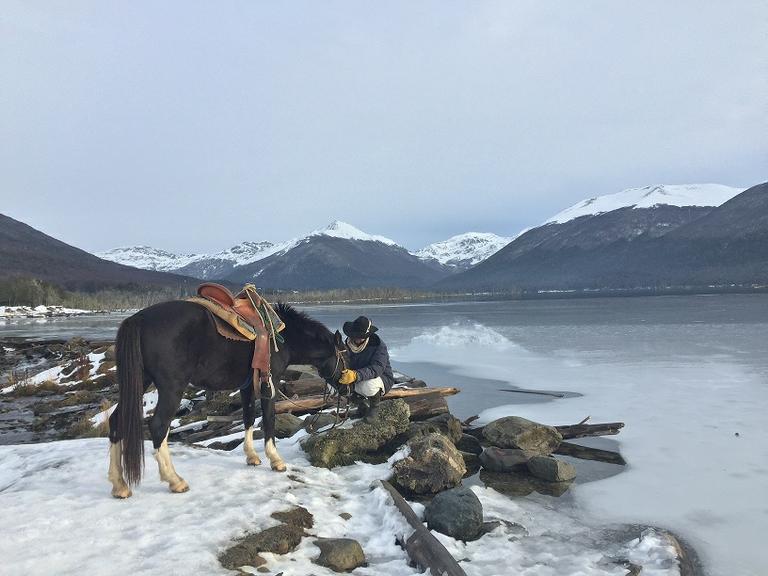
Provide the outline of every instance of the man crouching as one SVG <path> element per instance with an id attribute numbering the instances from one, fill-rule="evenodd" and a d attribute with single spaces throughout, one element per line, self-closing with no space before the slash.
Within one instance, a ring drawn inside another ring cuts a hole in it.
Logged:
<path id="1" fill-rule="evenodd" d="M 376 333 L 377 329 L 366 316 L 359 316 L 355 321 L 343 323 L 343 331 L 347 337 L 345 343 L 349 351 L 349 364 L 348 369 L 343 371 L 339 383 L 347 385 L 354 385 L 358 408 L 357 413 L 358 417 L 370 416 L 379 403 L 383 395 L 390 390 L 394 383 L 394 378 L 386 345 Z"/>

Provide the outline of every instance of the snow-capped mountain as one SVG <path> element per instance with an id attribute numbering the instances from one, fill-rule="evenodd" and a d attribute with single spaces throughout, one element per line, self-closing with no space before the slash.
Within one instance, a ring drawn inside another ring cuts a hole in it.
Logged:
<path id="1" fill-rule="evenodd" d="M 504 237 L 491 233 L 470 232 L 454 236 L 446 240 L 434 243 L 413 253 L 423 259 L 433 259 L 443 265 L 459 269 L 466 269 L 484 260 L 511 242 L 515 237 Z"/>
<path id="2" fill-rule="evenodd" d="M 614 194 L 585 200 L 559 213 L 540 226 L 530 229 L 493 255 L 469 270 L 443 280 L 440 286 L 447 289 L 509 289 L 546 290 L 656 287 L 676 283 L 719 283 L 761 277 L 753 273 L 765 264 L 765 258 L 755 257 L 758 265 L 742 266 L 764 243 L 760 235 L 768 219 L 765 210 L 768 204 L 760 198 L 765 185 L 753 187 L 749 195 L 740 189 L 714 184 L 652 186 L 630 189 Z M 755 222 L 751 245 L 737 242 L 738 219 Z M 725 241 L 714 233 L 716 228 L 724 228 L 723 222 L 731 223 Z M 747 218 L 745 206 L 753 206 L 756 213 Z M 733 249 L 737 244 L 742 256 L 737 256 Z M 700 239 L 699 228 L 707 230 Z M 705 226 L 709 221 L 720 224 Z"/>
<path id="3" fill-rule="evenodd" d="M 718 184 L 691 184 L 687 185 L 652 185 L 644 187 L 626 189 L 618 193 L 595 197 L 582 201 L 557 214 L 545 222 L 545 224 L 553 223 L 562 224 L 579 217 L 596 215 L 627 207 L 632 207 L 637 209 L 665 205 L 682 207 L 693 206 L 716 207 L 721 205 L 743 191 L 744 189 L 731 187 Z"/>
<path id="4" fill-rule="evenodd" d="M 132 246 L 116 248 L 95 254 L 99 258 L 125 265 L 143 269 L 168 272 L 177 270 L 205 256 L 204 255 L 190 254 L 177 254 L 148 246 Z"/>
<path id="5" fill-rule="evenodd" d="M 387 245 L 394 246 L 398 245 L 395 241 L 383 236 L 373 235 L 368 234 L 349 224 L 338 220 L 336 220 L 324 228 L 311 232 L 307 237 L 320 236 L 325 236 L 353 240 L 357 240 L 375 242 L 380 242 Z"/>

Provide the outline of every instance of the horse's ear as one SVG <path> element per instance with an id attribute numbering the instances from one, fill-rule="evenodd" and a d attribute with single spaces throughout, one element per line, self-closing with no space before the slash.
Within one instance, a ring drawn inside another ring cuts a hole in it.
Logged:
<path id="1" fill-rule="evenodd" d="M 341 349 L 344 347 L 342 334 L 337 330 L 335 333 L 335 344 L 336 348 Z"/>

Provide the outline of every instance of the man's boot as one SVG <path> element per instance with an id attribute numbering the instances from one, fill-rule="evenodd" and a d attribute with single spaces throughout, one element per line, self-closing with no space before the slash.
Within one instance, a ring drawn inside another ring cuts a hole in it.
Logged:
<path id="1" fill-rule="evenodd" d="M 364 421 L 370 423 L 376 418 L 383 393 L 380 389 L 375 395 L 368 398 L 370 408 L 369 409 L 364 417 Z"/>
<path id="2" fill-rule="evenodd" d="M 370 402 L 368 398 L 364 396 L 355 394 L 355 401 L 356 406 L 355 417 L 358 418 L 362 418 L 366 417 L 370 410 Z"/>

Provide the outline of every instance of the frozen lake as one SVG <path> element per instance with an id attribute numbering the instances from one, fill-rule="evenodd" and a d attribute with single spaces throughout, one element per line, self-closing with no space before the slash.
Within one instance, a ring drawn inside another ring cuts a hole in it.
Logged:
<path id="1" fill-rule="evenodd" d="M 483 422 L 511 413 L 551 424 L 572 424 L 590 415 L 593 422 L 624 421 L 627 427 L 615 439 L 629 465 L 624 473 L 573 487 L 571 504 L 598 522 L 649 523 L 672 529 L 692 543 L 713 575 L 764 575 L 768 569 L 768 553 L 761 541 L 768 528 L 768 456 L 766 416 L 768 409 L 768 295 L 731 295 L 721 296 L 633 298 L 434 304 L 405 306 L 323 306 L 301 307 L 333 329 L 363 313 L 373 320 L 391 350 L 395 367 L 435 385 L 458 385 L 464 392 L 449 400 L 453 412 L 462 418 L 479 413 Z M 94 339 L 113 339 L 121 316 L 0 322 L 1 335 L 40 338 L 82 336 Z M 573 392 L 565 398 L 509 392 L 514 389 Z"/>

